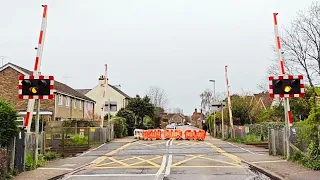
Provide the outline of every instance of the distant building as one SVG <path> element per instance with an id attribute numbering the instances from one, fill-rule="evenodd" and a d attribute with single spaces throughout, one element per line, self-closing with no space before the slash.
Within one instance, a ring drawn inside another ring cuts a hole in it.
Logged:
<path id="1" fill-rule="evenodd" d="M 109 109 L 109 105 L 110 107 L 110 114 L 114 116 L 121 108 L 124 108 L 128 105 L 130 98 L 131 100 L 130 96 L 125 93 L 118 88 L 112 85 L 108 84 L 107 84 L 105 97 L 106 98 L 102 99 L 103 95 L 104 83 L 105 79 L 104 75 L 99 77 L 98 85 L 91 89 L 77 89 L 77 91 L 92 99 L 96 101 L 96 106 L 95 111 L 94 109 L 95 114 L 101 115 L 102 109 L 101 110 L 103 103 L 104 105 L 104 115 L 108 113 Z"/>

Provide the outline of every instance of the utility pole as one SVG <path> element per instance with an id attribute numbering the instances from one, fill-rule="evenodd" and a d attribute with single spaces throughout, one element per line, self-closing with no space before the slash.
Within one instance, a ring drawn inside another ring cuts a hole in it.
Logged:
<path id="1" fill-rule="evenodd" d="M 228 67 L 226 64 L 225 68 L 225 72 L 226 84 L 227 89 L 228 105 L 229 115 L 230 119 L 231 133 L 231 137 L 234 138 L 234 129 L 233 124 L 232 109 L 231 100 L 229 88 L 229 83 L 228 78 L 227 67 Z"/>
<path id="2" fill-rule="evenodd" d="M 35 126 L 35 130 L 36 142 L 35 149 L 34 153 L 35 163 L 37 163 L 38 157 L 38 152 L 39 140 L 38 136 L 39 138 L 39 127 L 40 111 L 40 99 L 36 99 L 36 113 Z M 43 143 L 43 140 L 42 141 Z"/>
<path id="3" fill-rule="evenodd" d="M 213 126 L 213 136 L 216 137 L 216 115 L 215 111 L 214 106 L 212 106 L 213 110 L 214 119 L 213 122 L 214 120 L 213 124 L 214 128 Z M 214 103 L 216 101 L 215 92 L 215 80 L 210 80 L 208 81 L 213 82 L 213 97 Z"/>
<path id="4" fill-rule="evenodd" d="M 292 116 L 290 108 L 289 100 L 290 99 L 286 97 L 282 99 L 284 100 L 285 125 L 285 133 L 286 137 L 285 137 L 287 144 L 286 142 L 287 154 L 287 160 L 289 160 L 291 156 L 290 147 L 290 129 L 292 125 Z M 274 31 L 276 42 L 277 53 L 277 57 L 279 62 L 279 65 L 280 75 L 284 75 L 285 73 L 284 61 L 283 61 L 281 49 L 281 44 L 278 27 L 277 17 L 278 13 L 273 13 L 274 23 Z"/>
<path id="5" fill-rule="evenodd" d="M 222 125 L 222 130 L 221 128 L 222 132 L 222 137 L 224 140 L 225 135 L 224 137 L 225 134 L 224 129 L 224 114 L 223 110 L 224 112 L 223 103 L 221 103 L 221 119 L 222 123 L 221 121 Z"/>

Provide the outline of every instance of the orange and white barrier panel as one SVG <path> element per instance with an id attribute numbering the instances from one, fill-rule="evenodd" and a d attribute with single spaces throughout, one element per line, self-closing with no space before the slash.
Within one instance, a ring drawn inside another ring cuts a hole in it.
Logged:
<path id="1" fill-rule="evenodd" d="M 156 129 L 148 130 L 142 130 L 138 129 L 134 131 L 134 135 L 135 137 L 139 137 L 139 139 L 148 140 L 157 140 L 166 139 L 164 140 L 170 139 L 183 140 L 181 139 L 192 140 L 198 140 L 202 141 L 205 140 L 206 136 L 206 132 L 205 131 L 200 129 L 194 130 L 185 130 L 183 133 L 183 131 L 179 129 L 171 130 L 173 129 L 167 130 Z"/>
<path id="2" fill-rule="evenodd" d="M 185 130 L 184 135 L 185 135 L 185 139 L 188 140 L 204 140 L 206 136 L 206 132 L 203 130 Z"/>

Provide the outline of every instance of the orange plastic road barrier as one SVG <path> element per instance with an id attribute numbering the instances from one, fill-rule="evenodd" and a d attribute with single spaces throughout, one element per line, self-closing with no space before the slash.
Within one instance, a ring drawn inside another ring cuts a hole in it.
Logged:
<path id="1" fill-rule="evenodd" d="M 170 139 L 171 138 L 171 134 L 172 130 L 165 130 L 164 132 L 164 136 L 165 140 Z"/>
<path id="2" fill-rule="evenodd" d="M 183 134 L 181 130 L 180 129 L 176 129 L 174 132 L 174 135 L 176 136 L 172 137 L 178 140 L 182 140 L 183 139 L 182 136 Z"/>
<path id="3" fill-rule="evenodd" d="M 200 130 L 196 133 L 197 139 L 198 140 L 203 141 L 204 140 L 206 136 L 206 132 L 204 130 Z"/>
<path id="4" fill-rule="evenodd" d="M 143 140 L 148 140 L 149 136 L 149 131 L 145 130 L 143 130 L 142 135 Z"/>
<path id="5" fill-rule="evenodd" d="M 162 131 L 159 129 L 155 130 L 156 132 L 156 138 L 157 140 L 161 140 L 162 138 Z"/>
<path id="6" fill-rule="evenodd" d="M 148 130 L 149 134 L 149 138 L 152 140 L 157 138 L 156 131 L 154 130 Z"/>
<path id="7" fill-rule="evenodd" d="M 185 133 L 185 139 L 188 140 L 193 140 L 194 138 L 193 132 L 190 130 L 185 130 L 184 135 Z"/>

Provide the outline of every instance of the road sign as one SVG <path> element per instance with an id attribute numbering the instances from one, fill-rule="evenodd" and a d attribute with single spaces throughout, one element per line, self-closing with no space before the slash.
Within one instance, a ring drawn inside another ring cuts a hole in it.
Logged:
<path id="1" fill-rule="evenodd" d="M 224 102 L 214 102 L 210 105 L 213 107 L 215 107 L 219 109 L 224 108 L 226 107 L 226 103 Z"/>
<path id="2" fill-rule="evenodd" d="M 290 98 L 297 97 L 304 97 L 305 93 L 304 89 L 303 76 L 301 75 L 296 76 L 288 75 L 287 75 L 279 76 L 270 76 L 269 79 L 269 83 L 270 97 L 273 98 L 281 98 L 286 97 Z"/>
<path id="3" fill-rule="evenodd" d="M 52 76 L 37 76 L 39 77 L 33 76 L 20 76 L 19 79 L 19 99 L 53 99 L 54 97 L 54 77 Z"/>

